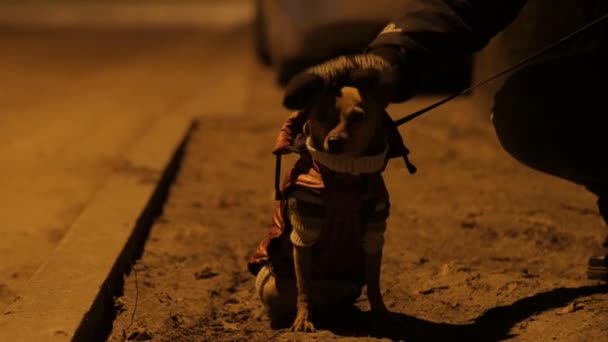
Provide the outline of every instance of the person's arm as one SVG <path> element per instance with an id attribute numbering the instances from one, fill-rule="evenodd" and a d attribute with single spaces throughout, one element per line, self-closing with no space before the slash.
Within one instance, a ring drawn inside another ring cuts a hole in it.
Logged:
<path id="1" fill-rule="evenodd" d="M 507 26 L 515 19 L 527 0 L 408 0 L 404 13 L 396 20 L 388 25 L 369 46 L 370 50 L 388 46 L 403 48 L 405 52 L 413 56 L 452 55 L 471 53 L 483 48 L 489 41 L 493 37 Z"/>
<path id="2" fill-rule="evenodd" d="M 456 61 L 484 47 L 489 40 L 513 21 L 527 1 L 523 0 L 407 0 L 404 11 L 398 19 L 388 25 L 369 45 L 364 55 L 341 56 L 305 70 L 291 79 L 285 90 L 284 105 L 291 109 L 302 109 L 311 98 L 311 94 L 321 89 L 337 84 L 353 83 L 353 79 L 359 79 L 356 75 L 373 74 L 381 75 L 378 79 L 390 102 L 402 102 L 414 95 L 417 91 L 418 83 L 421 78 L 432 79 L 433 75 L 452 67 L 451 62 Z"/>
<path id="3" fill-rule="evenodd" d="M 479 50 L 488 44 L 491 38 L 508 26 L 517 16 L 528 0 L 408 0 L 403 14 L 396 20 L 388 24 L 375 40 L 369 44 L 367 52 L 382 57 L 392 65 L 399 66 L 401 76 L 392 97 L 394 102 L 404 101 L 416 92 L 416 85 L 420 77 L 431 78 L 435 74 L 450 68 L 453 61 L 459 61 L 463 57 Z"/>

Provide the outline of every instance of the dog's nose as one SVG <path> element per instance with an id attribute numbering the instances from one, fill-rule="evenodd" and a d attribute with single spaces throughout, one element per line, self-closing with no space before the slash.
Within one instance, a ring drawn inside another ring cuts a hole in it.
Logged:
<path id="1" fill-rule="evenodd" d="M 329 152 L 334 153 L 338 153 L 342 152 L 343 148 L 344 148 L 345 142 L 344 138 L 338 136 L 328 137 L 328 144 Z"/>

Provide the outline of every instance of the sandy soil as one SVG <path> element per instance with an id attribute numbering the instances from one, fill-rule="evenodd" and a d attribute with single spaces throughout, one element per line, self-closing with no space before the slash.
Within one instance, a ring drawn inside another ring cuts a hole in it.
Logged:
<path id="1" fill-rule="evenodd" d="M 412 157 L 420 172 L 411 177 L 400 161 L 393 161 L 384 175 L 393 200 L 382 269 L 382 288 L 393 318 L 380 330 L 370 331 L 365 296 L 331 324 L 322 325 L 317 333 L 299 333 L 271 329 L 254 292 L 254 277 L 246 271 L 246 261 L 266 232 L 272 208 L 273 158 L 270 153 L 277 130 L 288 113 L 280 108 L 280 91 L 274 88 L 267 71 L 253 69 L 250 76 L 257 84 L 250 91 L 248 103 L 251 111 L 239 117 L 209 117 L 202 119 L 187 148 L 185 158 L 162 215 L 153 226 L 142 257 L 126 279 L 123 296 L 116 299 L 117 316 L 109 340 L 200 341 L 287 341 L 463 340 L 578 341 L 601 340 L 608 334 L 608 287 L 584 279 L 586 258 L 599 248 L 598 240 L 604 232 L 592 195 L 576 185 L 532 171 L 514 161 L 500 148 L 488 120 L 473 113 L 467 99 L 456 100 L 401 129 L 413 152 Z M 416 109 L 433 99 L 420 99 L 389 108 L 395 116 Z"/>

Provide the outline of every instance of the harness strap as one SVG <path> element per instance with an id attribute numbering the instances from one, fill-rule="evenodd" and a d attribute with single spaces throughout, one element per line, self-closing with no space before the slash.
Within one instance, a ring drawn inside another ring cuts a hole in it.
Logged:
<path id="1" fill-rule="evenodd" d="M 281 200 L 284 198 L 283 193 L 280 186 L 281 172 L 281 154 L 276 154 L 275 157 L 275 178 L 274 182 L 275 194 L 275 200 Z"/>

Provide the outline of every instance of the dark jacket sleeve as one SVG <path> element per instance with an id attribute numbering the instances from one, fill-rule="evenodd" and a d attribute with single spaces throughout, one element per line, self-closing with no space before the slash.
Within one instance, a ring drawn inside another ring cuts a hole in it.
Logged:
<path id="1" fill-rule="evenodd" d="M 405 54 L 417 56 L 460 55 L 474 52 L 484 47 L 489 40 L 513 21 L 527 1 L 523 0 L 409 0 L 405 6 L 406 10 L 398 19 L 388 25 L 369 46 L 371 50 L 384 46 L 395 46 L 403 49 Z"/>
<path id="2" fill-rule="evenodd" d="M 388 24 L 372 43 L 368 47 L 367 52 L 381 56 L 399 70 L 399 76 L 390 96 L 392 102 L 403 102 L 415 94 L 421 81 L 434 79 L 434 77 L 448 70 L 465 57 L 487 45 L 491 38 L 511 23 L 517 16 L 527 0 L 407 0 L 405 10 L 397 20 Z"/>

